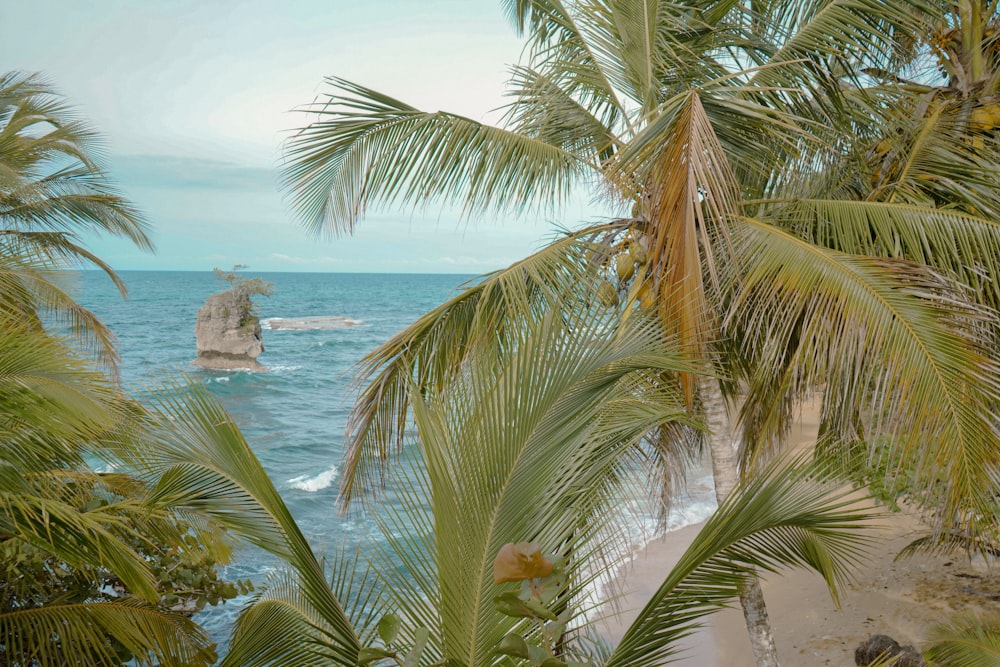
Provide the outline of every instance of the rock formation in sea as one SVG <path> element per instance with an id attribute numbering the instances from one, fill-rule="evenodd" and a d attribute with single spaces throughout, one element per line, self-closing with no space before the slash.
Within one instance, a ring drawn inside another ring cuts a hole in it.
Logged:
<path id="1" fill-rule="evenodd" d="M 223 370 L 247 369 L 262 372 L 266 367 L 257 362 L 257 358 L 264 350 L 259 319 L 254 315 L 247 299 L 241 299 L 232 289 L 210 296 L 199 310 L 195 327 L 197 351 L 197 358 L 193 363 L 202 367 Z"/>

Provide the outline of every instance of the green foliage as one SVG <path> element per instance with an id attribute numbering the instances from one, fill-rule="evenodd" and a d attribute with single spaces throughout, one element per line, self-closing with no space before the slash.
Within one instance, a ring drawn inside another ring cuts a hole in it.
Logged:
<path id="1" fill-rule="evenodd" d="M 67 325 L 101 360 L 113 365 L 117 358 L 111 333 L 97 318 L 70 298 L 52 270 L 82 266 L 102 269 L 125 295 L 125 286 L 108 264 L 86 249 L 84 238 L 89 235 L 106 234 L 126 238 L 143 250 L 153 250 L 149 225 L 134 205 L 118 192 L 102 163 L 101 139 L 67 104 L 64 98 L 39 74 L 0 73 L 0 273 L 0 311 L 32 321 L 41 329 L 42 316 L 59 326 Z"/>
<path id="2" fill-rule="evenodd" d="M 0 74 L 0 639 L 0 662 L 8 666 L 61 667 L 69 664 L 117 666 L 127 663 L 168 667 L 209 666 L 217 657 L 207 633 L 189 618 L 193 612 L 252 590 L 248 581 L 222 581 L 217 568 L 231 557 L 229 537 L 197 507 L 183 506 L 154 496 L 163 479 L 146 464 L 162 443 L 161 420 L 181 430 L 190 424 L 186 416 L 145 408 L 125 393 L 109 373 L 117 360 L 113 336 L 103 323 L 68 294 L 62 270 L 82 265 L 99 267 L 125 292 L 125 286 L 108 265 L 84 248 L 83 235 L 104 233 L 127 238 L 141 248 L 151 250 L 147 223 L 129 201 L 117 192 L 100 161 L 101 147 L 95 134 L 39 75 Z M 95 365 L 89 352 L 106 365 Z"/>
<path id="3" fill-rule="evenodd" d="M 216 277 L 228 284 L 239 310 L 239 321 L 241 326 L 245 326 L 252 322 L 256 317 L 257 312 L 253 297 L 258 296 L 268 296 L 273 294 L 273 283 L 266 281 L 261 277 L 247 278 L 238 273 L 248 267 L 244 265 L 238 264 L 233 266 L 231 271 L 224 271 L 216 267 L 213 271 Z"/>
<path id="4" fill-rule="evenodd" d="M 241 614 L 224 665 L 410 665 L 464 667 L 523 664 L 548 667 L 595 664 L 662 665 L 676 653 L 676 639 L 690 633 L 704 615 L 732 603 L 751 568 L 775 571 L 787 566 L 815 568 L 835 590 L 862 551 L 867 511 L 857 509 L 814 467 L 775 468 L 734 495 L 693 544 L 614 653 L 596 651 L 586 642 L 586 592 L 601 570 L 614 567 L 630 553 L 616 509 L 626 480 L 644 473 L 650 451 L 642 437 L 655 424 L 686 422 L 680 391 L 665 372 L 688 368 L 683 352 L 654 319 L 637 312 L 625 321 L 598 307 L 567 317 L 539 310 L 533 319 L 492 331 L 500 339 L 491 352 L 468 359 L 461 380 L 441 394 L 425 393 L 413 406 L 420 446 L 408 447 L 389 489 L 395 501 L 372 509 L 382 538 L 352 554 L 338 553 L 329 558 L 330 577 L 316 576 L 319 561 L 294 532 L 286 536 L 292 571 L 279 577 Z M 287 512 L 267 478 L 251 475 L 242 452 L 249 450 L 233 436 L 231 451 L 198 447 L 199 474 L 188 474 L 192 502 L 227 484 L 239 484 L 248 499 L 229 519 L 244 513 L 279 518 Z M 217 416 L 207 413 L 204 424 L 220 424 Z M 267 527 L 263 520 L 245 524 L 247 529 Z M 191 466 L 191 455 L 177 465 Z"/>
<path id="5" fill-rule="evenodd" d="M 1000 617 L 993 615 L 960 614 L 944 623 L 935 626 L 930 633 L 928 644 L 924 649 L 924 656 L 930 667 L 993 667 L 1000 663 Z"/>
<path id="6" fill-rule="evenodd" d="M 58 340 L 22 323 L 0 317 L 0 455 L 4 462 L 0 476 L 0 634 L 4 635 L 3 659 L 11 664 L 64 665 L 67 655 L 94 665 L 120 665 L 133 658 L 140 664 L 207 665 L 214 661 L 214 649 L 203 630 L 186 618 L 196 610 L 225 601 L 251 589 L 249 582 L 227 582 L 220 578 L 216 565 L 226 562 L 232 552 L 218 528 L 196 513 L 151 498 L 157 480 L 134 468 L 158 442 L 149 428 L 157 416 L 140 406 L 82 358 L 71 340 Z M 116 472 L 96 472 L 90 462 L 100 459 Z"/>

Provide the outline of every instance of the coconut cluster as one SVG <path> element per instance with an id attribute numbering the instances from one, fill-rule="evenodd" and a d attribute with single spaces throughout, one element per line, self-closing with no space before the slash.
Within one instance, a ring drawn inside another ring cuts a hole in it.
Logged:
<path id="1" fill-rule="evenodd" d="M 605 279 L 599 286 L 597 292 L 598 303 L 605 307 L 612 308 L 619 304 L 621 294 L 629 291 L 630 287 L 635 289 L 635 299 L 643 309 L 651 308 L 655 302 L 655 293 L 649 282 L 646 269 L 649 258 L 647 237 L 637 230 L 632 229 L 625 233 L 619 241 L 611 246 L 611 250 L 602 264 Z"/>

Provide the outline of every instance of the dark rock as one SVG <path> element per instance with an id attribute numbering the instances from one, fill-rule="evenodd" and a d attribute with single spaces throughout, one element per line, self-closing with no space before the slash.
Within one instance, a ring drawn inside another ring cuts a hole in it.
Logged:
<path id="1" fill-rule="evenodd" d="M 892 663 L 893 667 L 926 667 L 926 664 L 918 651 L 913 646 L 902 646 L 890 637 L 883 635 L 874 635 L 855 649 L 855 664 L 859 667 L 867 667 L 877 662 L 878 658 L 896 658 L 895 662 Z"/>

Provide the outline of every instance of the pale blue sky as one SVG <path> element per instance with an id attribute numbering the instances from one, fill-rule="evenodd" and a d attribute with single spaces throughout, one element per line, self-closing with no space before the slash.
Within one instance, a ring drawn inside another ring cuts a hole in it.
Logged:
<path id="1" fill-rule="evenodd" d="M 114 177 L 154 225 L 158 255 L 143 254 L 122 241 L 94 240 L 89 246 L 118 269 L 209 269 L 241 262 L 256 270 L 480 273 L 504 266 L 528 254 L 553 234 L 553 222 L 565 225 L 601 214 L 582 202 L 565 211 L 531 218 L 460 221 L 456 213 L 434 210 L 430 216 L 406 211 L 380 212 L 367 217 L 356 236 L 326 241 L 309 238 L 294 222 L 276 186 L 280 142 L 301 119 L 288 110 L 311 101 L 322 89 L 323 76 L 334 75 L 358 82 L 428 110 L 444 109 L 487 121 L 495 117 L 490 111 L 501 105 L 507 65 L 517 62 L 522 46 L 507 23 L 499 0 L 91 0 L 39 0 L 2 3 L 0 19 L 8 27 L 0 47 L 3 70 L 42 71 L 105 137 Z"/>

